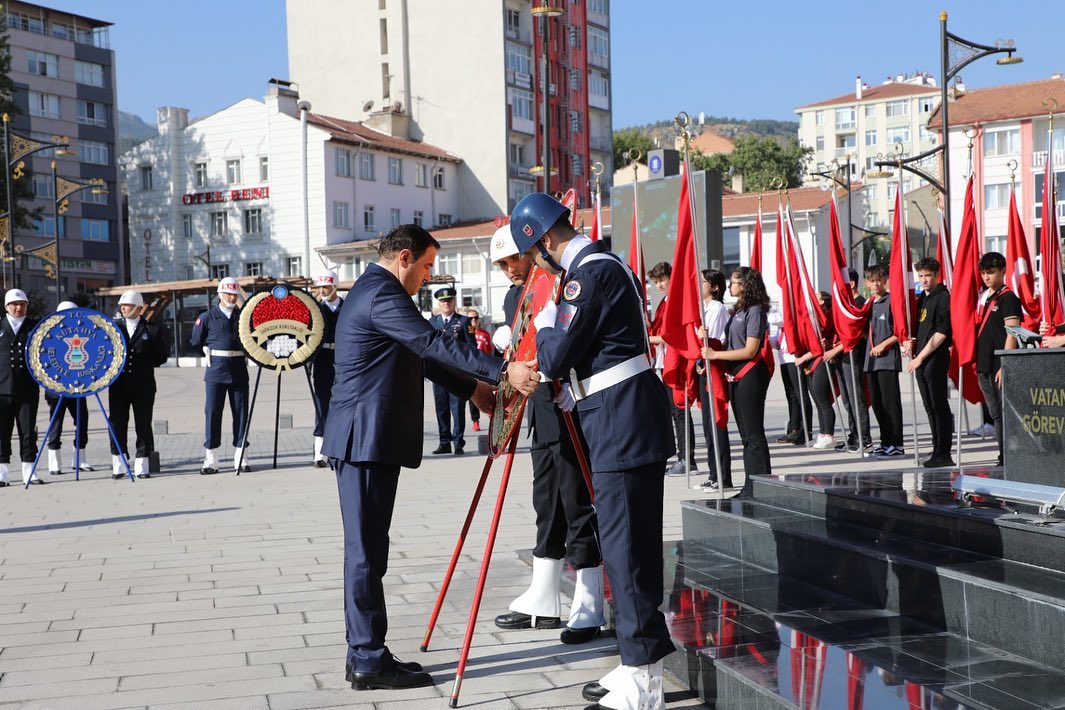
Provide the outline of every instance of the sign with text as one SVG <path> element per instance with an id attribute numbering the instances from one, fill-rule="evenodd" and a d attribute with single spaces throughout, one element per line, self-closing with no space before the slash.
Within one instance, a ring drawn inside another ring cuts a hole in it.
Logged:
<path id="1" fill-rule="evenodd" d="M 1004 445 L 1004 477 L 1008 480 L 1065 487 L 1065 474 L 1060 465 L 1065 456 L 1065 386 L 1065 349 L 1019 349 L 999 352 L 1002 356 L 1003 433 Z"/>
<path id="2" fill-rule="evenodd" d="M 185 193 L 181 199 L 184 205 L 224 203 L 265 199 L 269 199 L 269 186 L 260 187 L 195 193 Z"/>

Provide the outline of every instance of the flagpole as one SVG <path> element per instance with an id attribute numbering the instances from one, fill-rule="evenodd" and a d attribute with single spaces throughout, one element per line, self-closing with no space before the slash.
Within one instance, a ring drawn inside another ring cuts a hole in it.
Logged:
<path id="1" fill-rule="evenodd" d="M 625 154 L 630 158 L 633 171 L 633 222 L 635 229 L 634 239 L 636 246 L 635 262 L 638 268 L 638 275 L 641 286 L 641 293 L 643 300 L 643 311 L 646 319 L 649 311 L 646 284 L 645 266 L 643 260 L 642 244 L 640 232 L 638 201 L 638 179 L 640 150 L 632 149 Z"/>
<path id="2" fill-rule="evenodd" d="M 692 231 L 692 244 L 696 269 L 696 293 L 701 295 L 701 285 L 699 281 L 701 272 L 698 238 L 699 233 L 694 185 L 690 159 L 690 147 L 691 135 L 688 129 L 690 122 L 690 116 L 682 111 L 675 118 L 675 124 L 684 141 L 684 156 L 685 178 L 687 182 Z M 703 359 L 703 366 L 707 377 L 708 393 L 711 421 L 711 445 L 713 449 L 719 501 L 724 498 L 723 479 L 720 449 L 717 433 L 716 404 L 713 391 L 713 377 L 710 360 Z M 698 311 L 701 325 L 706 334 L 702 339 L 703 347 L 709 347 L 709 334 L 706 330 L 705 311 L 700 299 Z M 750 472 L 745 471 L 745 476 L 751 476 Z M 690 417 L 690 412 L 686 410 L 685 414 Z"/>
<path id="3" fill-rule="evenodd" d="M 851 394 L 850 398 L 853 420 L 858 439 L 858 452 L 859 458 L 864 458 L 865 444 L 860 421 L 856 371 L 855 367 L 854 347 L 848 353 L 850 366 Z M 839 213 L 837 201 L 836 188 L 832 187 L 832 202 L 835 209 L 837 226 Z M 854 257 L 849 248 L 846 253 L 847 264 Z M 850 437 L 845 436 L 845 444 Z M 850 229 L 850 217 L 847 225 Z M 848 201 L 850 202 L 849 189 L 848 191 Z M 849 175 L 849 158 L 848 160 L 848 177 Z M 833 277 L 833 285 L 837 281 Z M 861 398 L 864 402 L 864 392 Z M 867 341 L 867 348 L 870 346 Z"/>
<path id="4" fill-rule="evenodd" d="M 900 154 L 898 168 L 898 195 L 900 234 L 900 241 L 904 248 L 900 249 L 900 266 L 906 286 L 905 304 L 906 326 L 906 332 L 908 340 L 913 340 L 911 309 L 909 296 L 913 277 L 912 273 L 907 273 L 906 265 L 909 255 L 909 244 L 907 226 L 905 218 L 905 201 L 902 197 L 902 163 Z M 910 374 L 910 385 L 914 457 L 915 466 L 920 466 L 919 455 L 919 442 L 917 424 L 917 412 L 915 388 L 915 374 L 911 369 Z M 910 355 L 911 361 L 916 354 L 911 346 Z"/>
<path id="5" fill-rule="evenodd" d="M 784 264 L 787 283 L 791 283 L 790 260 L 786 254 L 792 247 L 788 234 L 788 227 L 783 215 L 783 199 L 782 195 L 784 183 L 781 179 L 778 191 L 778 222 L 782 224 L 783 234 L 779 245 L 784 247 Z M 795 362 L 800 398 L 799 407 L 804 439 L 803 445 L 808 447 L 811 437 L 812 420 L 808 425 L 805 412 L 806 394 L 803 384 L 803 372 L 799 364 Z M 796 316 L 794 310 L 795 304 L 791 303 L 793 323 Z M 794 345 L 789 342 L 789 347 Z"/>

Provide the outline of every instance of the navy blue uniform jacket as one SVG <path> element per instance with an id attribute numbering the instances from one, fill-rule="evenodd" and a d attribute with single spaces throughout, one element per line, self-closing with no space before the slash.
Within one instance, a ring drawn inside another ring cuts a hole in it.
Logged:
<path id="1" fill-rule="evenodd" d="M 586 256 L 608 251 L 601 242 L 593 242 L 578 254 L 566 278 L 556 326 L 537 331 L 537 359 L 541 370 L 550 377 L 566 380 L 571 369 L 582 379 L 646 352 L 642 307 L 631 269 L 614 259 L 581 263 Z M 593 394 L 577 403 L 584 438 L 588 443 L 592 470 L 596 472 L 618 471 L 665 461 L 675 453 L 670 406 L 665 389 L 652 370 L 649 369 L 612 387 Z"/>
<path id="2" fill-rule="evenodd" d="M 218 307 L 214 306 L 203 313 L 196 320 L 190 339 L 191 345 L 198 348 L 205 346 L 213 350 L 242 351 L 238 327 L 240 315 L 240 307 L 235 308 L 231 316 L 227 318 Z M 231 384 L 248 384 L 249 378 L 245 357 L 229 357 L 211 356 L 210 365 L 205 371 L 204 380 L 208 382 Z"/>
<path id="3" fill-rule="evenodd" d="M 463 397 L 471 396 L 475 381 L 455 371 L 460 370 L 492 383 L 497 382 L 504 360 L 477 350 L 432 327 L 422 316 L 398 279 L 383 267 L 372 263 L 351 289 L 336 326 L 335 382 L 324 432 L 323 454 L 350 463 L 374 463 L 411 468 L 419 467 L 422 456 L 424 389 L 424 376 Z"/>

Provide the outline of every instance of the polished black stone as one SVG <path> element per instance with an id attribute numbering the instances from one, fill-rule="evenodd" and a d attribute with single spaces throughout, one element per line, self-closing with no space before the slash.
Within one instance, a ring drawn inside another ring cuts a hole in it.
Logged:
<path id="1" fill-rule="evenodd" d="M 1058 349 L 1044 350 L 1019 350 L 1003 351 L 1002 359 L 1003 429 L 1005 478 L 1012 480 L 1061 487 L 1065 487 L 1065 469 L 1061 465 L 1065 457 L 1065 351 Z"/>

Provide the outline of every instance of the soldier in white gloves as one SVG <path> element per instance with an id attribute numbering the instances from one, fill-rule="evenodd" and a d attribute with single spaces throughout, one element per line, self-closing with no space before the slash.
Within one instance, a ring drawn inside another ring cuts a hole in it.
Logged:
<path id="1" fill-rule="evenodd" d="M 27 316 L 28 298 L 25 292 L 20 289 L 10 289 L 5 294 L 5 315 L 0 318 L 0 487 L 8 486 L 10 458 L 12 454 L 11 436 L 16 424 L 18 430 L 23 483 L 28 483 L 32 477 L 33 483 L 40 484 L 46 483 L 32 469 L 38 452 L 35 425 L 40 393 L 40 388 L 29 372 L 25 359 L 26 340 L 38 321 Z"/>

